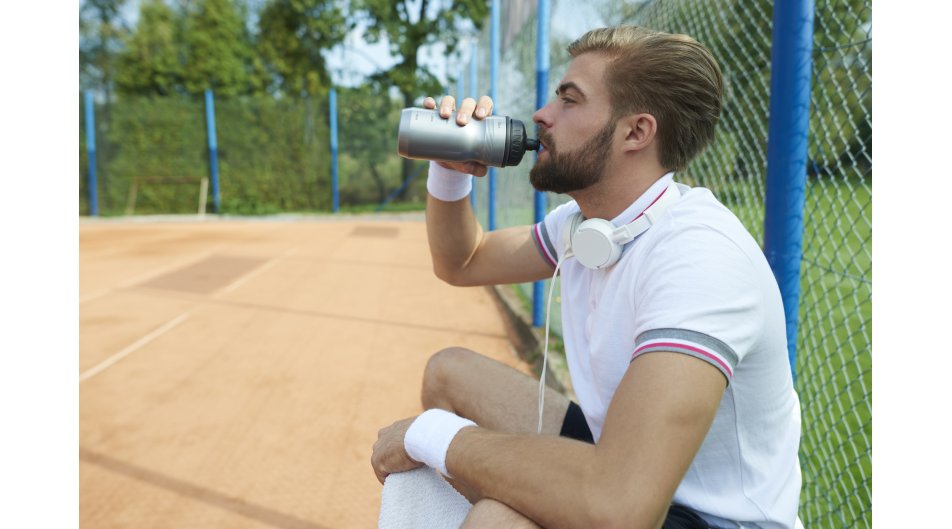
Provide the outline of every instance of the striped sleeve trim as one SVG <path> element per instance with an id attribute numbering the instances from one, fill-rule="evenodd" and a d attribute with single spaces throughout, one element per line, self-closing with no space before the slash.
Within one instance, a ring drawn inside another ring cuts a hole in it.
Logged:
<path id="1" fill-rule="evenodd" d="M 682 353 L 698 358 L 711 364 L 722 372 L 729 382 L 732 378 L 733 372 L 738 362 L 738 356 L 728 345 L 718 339 L 703 333 L 680 329 L 657 329 L 643 332 L 636 340 L 636 348 L 631 357 L 631 361 L 645 353 L 662 351 Z"/>
<path id="2" fill-rule="evenodd" d="M 533 226 L 532 232 L 533 234 L 533 238 L 540 253 L 552 267 L 554 269 L 556 268 L 558 263 L 557 254 L 551 242 L 544 222 L 539 222 Z"/>

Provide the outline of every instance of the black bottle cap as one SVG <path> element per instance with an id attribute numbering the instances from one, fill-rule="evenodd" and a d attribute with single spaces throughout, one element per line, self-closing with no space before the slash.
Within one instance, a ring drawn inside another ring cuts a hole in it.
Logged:
<path id="1" fill-rule="evenodd" d="M 515 166 L 520 163 L 527 149 L 527 141 L 532 141 L 527 138 L 526 128 L 521 120 L 509 119 L 507 147 L 502 166 Z"/>

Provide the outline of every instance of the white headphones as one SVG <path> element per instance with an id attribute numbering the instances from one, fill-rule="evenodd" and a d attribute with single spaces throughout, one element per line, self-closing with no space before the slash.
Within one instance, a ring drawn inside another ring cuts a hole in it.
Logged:
<path id="1" fill-rule="evenodd" d="M 585 219 L 581 212 L 576 212 L 567 219 L 563 235 L 564 257 L 574 257 L 584 266 L 591 269 L 600 269 L 610 267 L 620 259 L 624 245 L 630 242 L 650 228 L 669 206 L 681 197 L 677 184 L 672 182 L 664 192 L 640 216 L 630 223 L 617 227 L 607 220 L 597 218 Z"/>

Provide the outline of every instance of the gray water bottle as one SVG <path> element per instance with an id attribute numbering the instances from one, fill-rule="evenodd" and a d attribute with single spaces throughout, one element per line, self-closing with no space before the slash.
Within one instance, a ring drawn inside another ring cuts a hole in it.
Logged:
<path id="1" fill-rule="evenodd" d="M 442 118 L 437 109 L 407 108 L 402 111 L 398 132 L 398 152 L 403 158 L 460 162 L 473 161 L 489 166 L 502 167 L 518 165 L 527 150 L 539 150 L 539 141 L 528 137 L 523 122 L 506 116 L 488 116 L 481 120 L 473 119 L 463 126 L 457 125 L 455 112 L 448 118 Z"/>

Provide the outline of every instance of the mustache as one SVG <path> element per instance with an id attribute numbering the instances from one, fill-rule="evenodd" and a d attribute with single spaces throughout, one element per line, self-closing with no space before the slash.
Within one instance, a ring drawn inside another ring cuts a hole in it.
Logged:
<path id="1" fill-rule="evenodd" d="M 543 147 L 549 150 L 554 150 L 554 139 L 551 135 L 547 130 L 540 130 L 538 133 L 539 142 L 543 144 Z"/>

